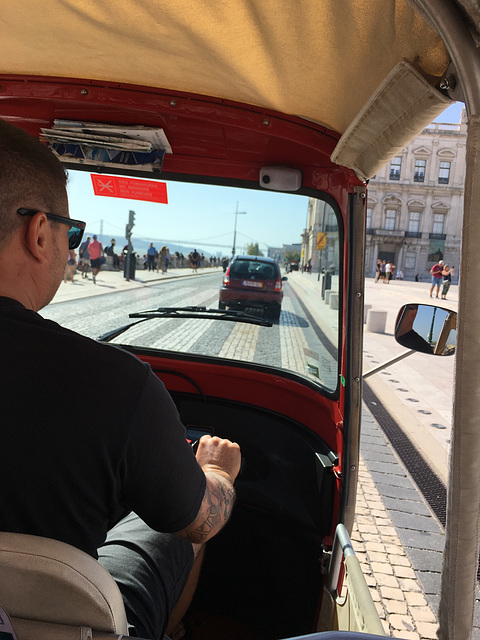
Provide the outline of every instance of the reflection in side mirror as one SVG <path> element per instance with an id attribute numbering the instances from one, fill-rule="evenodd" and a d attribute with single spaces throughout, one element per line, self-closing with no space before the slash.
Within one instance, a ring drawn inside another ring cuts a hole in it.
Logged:
<path id="1" fill-rule="evenodd" d="M 405 347 L 424 353 L 436 355 L 451 355 L 455 354 L 456 338 L 456 325 L 457 313 L 451 310 L 430 305 L 416 304 L 408 304 L 400 307 L 395 326 L 395 338 L 398 343 Z"/>

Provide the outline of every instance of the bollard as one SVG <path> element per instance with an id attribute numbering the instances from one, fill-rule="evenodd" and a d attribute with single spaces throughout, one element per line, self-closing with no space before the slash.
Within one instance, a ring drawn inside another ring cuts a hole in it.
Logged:
<path id="1" fill-rule="evenodd" d="M 334 293 L 332 292 L 330 296 L 330 308 L 334 310 L 338 310 L 339 306 L 339 294 L 335 292 Z"/>
<path id="2" fill-rule="evenodd" d="M 365 304 L 364 307 L 364 325 L 367 321 L 368 312 L 371 308 L 373 306 L 370 304 Z"/>
<path id="3" fill-rule="evenodd" d="M 379 311 L 370 309 L 368 312 L 367 319 L 366 327 L 367 331 L 379 333 L 385 333 L 386 320 L 387 316 L 387 311 Z"/>
<path id="4" fill-rule="evenodd" d="M 324 300 L 326 304 L 329 304 L 330 302 L 330 297 L 332 293 L 332 290 L 330 289 L 326 290 L 325 291 L 325 295 Z"/>

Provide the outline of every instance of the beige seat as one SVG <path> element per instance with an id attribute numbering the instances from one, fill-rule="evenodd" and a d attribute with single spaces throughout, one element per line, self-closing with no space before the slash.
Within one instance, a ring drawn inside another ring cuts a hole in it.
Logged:
<path id="1" fill-rule="evenodd" d="M 0 604 L 10 616 L 19 640 L 51 640 L 76 638 L 84 640 L 90 636 L 101 637 L 106 634 L 122 635 L 128 633 L 125 611 L 121 594 L 114 580 L 103 566 L 87 554 L 67 544 L 55 540 L 29 535 L 0 532 Z"/>

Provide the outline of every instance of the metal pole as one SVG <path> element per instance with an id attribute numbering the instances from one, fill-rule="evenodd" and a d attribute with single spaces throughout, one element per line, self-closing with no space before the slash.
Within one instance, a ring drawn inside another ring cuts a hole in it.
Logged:
<path id="1" fill-rule="evenodd" d="M 393 364 L 400 361 L 416 352 L 415 350 L 409 350 L 404 352 L 398 356 L 383 363 L 374 368 L 369 370 L 362 375 L 363 379 L 367 378 L 383 369 L 388 367 Z"/>
<path id="2" fill-rule="evenodd" d="M 237 202 L 235 214 L 234 231 L 233 242 L 232 255 L 232 259 L 233 258 L 235 254 L 236 242 L 236 232 L 237 226 L 238 206 L 238 200 Z"/>
<path id="3" fill-rule="evenodd" d="M 233 243 L 232 254 L 232 258 L 233 258 L 235 254 L 236 244 L 237 222 L 237 217 L 238 215 L 242 215 L 248 213 L 245 211 L 238 211 L 238 200 L 237 203 L 236 210 L 234 214 L 235 215 L 234 232 Z"/>

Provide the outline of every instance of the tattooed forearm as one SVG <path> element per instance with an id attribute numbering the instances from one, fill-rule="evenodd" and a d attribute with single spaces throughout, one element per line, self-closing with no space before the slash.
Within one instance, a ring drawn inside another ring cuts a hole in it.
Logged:
<path id="1" fill-rule="evenodd" d="M 188 528 L 185 533 L 187 538 L 192 542 L 199 543 L 206 541 L 220 531 L 229 519 L 235 499 L 235 492 L 231 482 L 221 474 L 211 472 L 206 474 L 207 480 L 207 487 L 200 511 L 192 527 Z"/>

